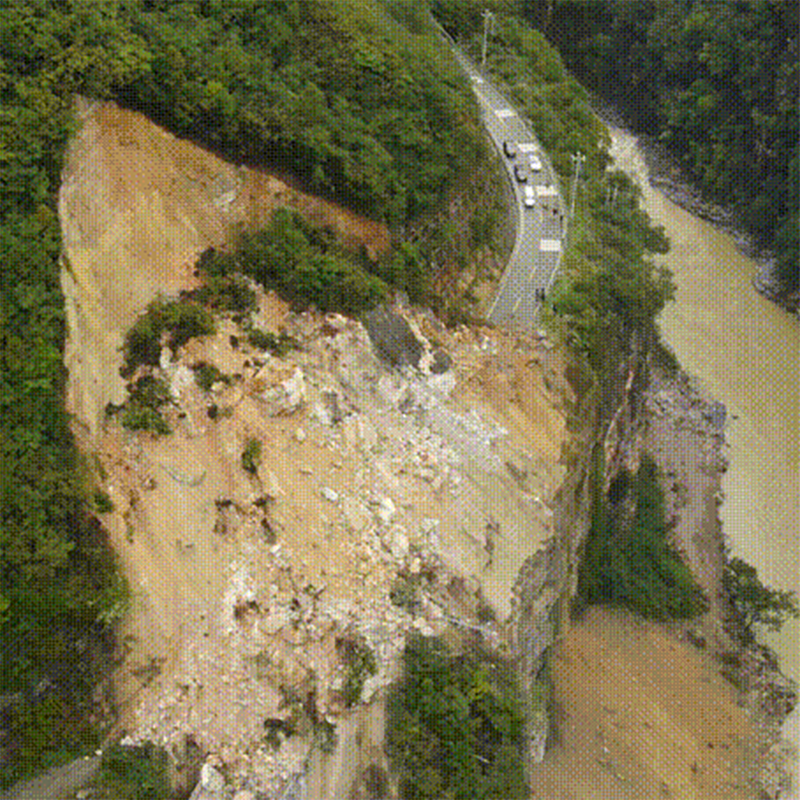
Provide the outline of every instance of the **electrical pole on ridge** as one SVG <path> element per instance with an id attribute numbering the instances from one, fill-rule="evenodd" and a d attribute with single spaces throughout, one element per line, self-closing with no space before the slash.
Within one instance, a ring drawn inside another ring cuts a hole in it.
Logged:
<path id="1" fill-rule="evenodd" d="M 491 33 L 494 33 L 494 14 L 486 8 L 482 13 L 484 24 L 482 48 L 482 52 L 481 67 L 485 66 L 487 50 L 487 42 L 490 31 L 490 25 L 491 27 Z"/>

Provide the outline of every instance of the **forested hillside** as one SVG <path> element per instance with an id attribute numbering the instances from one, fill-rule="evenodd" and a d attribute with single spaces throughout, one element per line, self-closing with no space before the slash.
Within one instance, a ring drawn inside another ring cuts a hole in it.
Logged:
<path id="1" fill-rule="evenodd" d="M 798 252 L 798 188 L 800 157 L 798 122 L 798 3 L 794 0 L 591 0 L 562 0 L 540 3 L 525 1 L 526 16 L 558 46 L 568 66 L 584 83 L 620 109 L 641 130 L 660 138 L 711 199 L 732 207 L 740 223 L 750 231 L 760 245 L 776 251 L 776 276 L 787 294 L 800 289 L 800 256 Z"/>

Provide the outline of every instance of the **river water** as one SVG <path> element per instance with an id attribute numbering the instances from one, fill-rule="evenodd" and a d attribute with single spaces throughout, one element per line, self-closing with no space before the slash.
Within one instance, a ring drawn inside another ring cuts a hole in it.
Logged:
<path id="1" fill-rule="evenodd" d="M 726 405 L 728 412 L 727 435 L 730 465 L 722 483 L 725 499 L 719 513 L 733 552 L 755 566 L 765 585 L 794 591 L 800 596 L 800 375 L 800 325 L 797 320 L 754 290 L 751 282 L 758 265 L 737 250 L 733 237 L 676 205 L 648 183 L 644 158 L 634 136 L 610 126 L 614 162 L 640 183 L 644 207 L 655 223 L 663 226 L 672 244 L 670 252 L 658 260 L 672 270 L 677 288 L 675 300 L 666 307 L 658 321 L 664 338 L 672 347 L 684 368 L 715 398 Z M 783 672 L 800 681 L 800 621 L 789 621 L 779 633 L 764 632 L 759 638 L 777 652 Z M 784 730 L 797 742 L 799 717 L 795 711 Z"/>

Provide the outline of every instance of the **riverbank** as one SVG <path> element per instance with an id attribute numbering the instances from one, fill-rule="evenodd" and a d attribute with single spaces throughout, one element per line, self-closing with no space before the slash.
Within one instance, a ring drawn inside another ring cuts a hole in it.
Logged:
<path id="1" fill-rule="evenodd" d="M 702 191 L 681 168 L 675 156 L 653 136 L 633 130 L 626 119 L 615 109 L 596 96 L 591 95 L 592 108 L 599 119 L 606 124 L 610 124 L 635 138 L 644 158 L 649 183 L 674 203 L 688 212 L 705 220 L 733 239 L 739 252 L 756 263 L 759 272 L 752 278 L 752 284 L 757 291 L 791 314 L 800 317 L 800 292 L 787 296 L 779 291 L 773 275 L 774 258 L 770 252 L 758 246 L 750 234 L 738 226 L 730 209 L 706 199 Z"/>
<path id="2" fill-rule="evenodd" d="M 740 704 L 750 716 L 753 738 L 747 750 L 760 766 L 752 777 L 768 798 L 785 797 L 790 784 L 791 747 L 782 739 L 781 726 L 797 703 L 798 695 L 797 685 L 780 671 L 777 655 L 762 644 L 745 644 L 745 631 L 722 584 L 730 547 L 717 512 L 723 502 L 722 477 L 728 467 L 725 432 L 726 410 L 723 405 L 705 396 L 685 373 L 668 374 L 655 368 L 646 396 L 648 423 L 642 447 L 655 458 L 662 472 L 668 518 L 672 527 L 673 542 L 683 555 L 709 601 L 709 610 L 703 617 L 678 626 L 680 636 L 711 655 L 721 675 L 738 690 Z"/>

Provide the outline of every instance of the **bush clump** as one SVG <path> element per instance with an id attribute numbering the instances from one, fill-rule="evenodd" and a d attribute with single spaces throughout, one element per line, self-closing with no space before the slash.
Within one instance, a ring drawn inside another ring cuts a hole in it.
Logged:
<path id="1" fill-rule="evenodd" d="M 255 474 L 259 463 L 260 463 L 262 446 L 260 441 L 254 438 L 249 438 L 246 442 L 241 457 L 241 464 L 243 469 L 251 474 Z"/>
<path id="2" fill-rule="evenodd" d="M 388 704 L 387 751 L 399 780 L 399 795 L 404 800 L 451 798 L 455 800 L 515 800 L 530 797 L 524 776 L 523 742 L 524 720 L 520 695 L 507 664 L 477 645 L 470 646 L 462 653 L 453 653 L 440 639 L 414 636 L 408 642 L 403 658 L 403 676 L 392 688 Z"/>
<path id="3" fill-rule="evenodd" d="M 109 495 L 105 491 L 97 490 L 93 494 L 92 499 L 95 510 L 99 513 L 103 514 L 112 512 L 114 509 L 114 505 Z"/>
<path id="4" fill-rule="evenodd" d="M 606 604 L 624 606 L 646 618 L 661 620 L 696 616 L 707 608 L 707 602 L 684 561 L 668 540 L 668 526 L 665 518 L 664 495 L 659 483 L 657 466 L 650 456 L 644 455 L 636 475 L 629 478 L 631 499 L 628 507 L 618 502 L 618 507 L 611 507 L 605 497 L 596 497 L 593 505 L 592 521 L 578 575 L 578 596 L 581 604 Z"/>
<path id="5" fill-rule="evenodd" d="M 282 332 L 277 335 L 254 328 L 247 332 L 247 340 L 254 347 L 269 352 L 273 355 L 280 358 L 284 356 L 292 350 L 297 348 L 297 343 L 295 339 L 284 332 Z"/>
<path id="6" fill-rule="evenodd" d="M 196 384 L 205 391 L 209 391 L 214 383 L 221 382 L 226 384 L 230 384 L 231 380 L 230 376 L 223 373 L 216 367 L 205 362 L 201 362 L 193 367 Z"/>
<path id="7" fill-rule="evenodd" d="M 796 595 L 791 591 L 777 590 L 763 584 L 758 576 L 756 568 L 739 557 L 732 557 L 726 563 L 723 578 L 723 585 L 744 626 L 744 639 L 749 642 L 755 638 L 754 625 L 759 624 L 777 632 L 788 618 L 799 618 L 800 614 Z"/>
<path id="8" fill-rule="evenodd" d="M 355 258 L 335 248 L 323 231 L 313 229 L 297 213 L 279 207 L 265 229 L 255 233 L 242 235 L 231 252 L 209 251 L 201 256 L 198 266 L 216 274 L 225 276 L 238 273 L 250 276 L 269 289 L 273 289 L 297 307 L 306 308 L 312 305 L 325 312 L 332 311 L 355 313 L 375 307 L 387 298 L 388 286 L 383 280 L 364 269 Z"/>
<path id="9" fill-rule="evenodd" d="M 186 301 L 168 302 L 157 300 L 149 305 L 146 311 L 136 322 L 126 335 L 123 348 L 124 358 L 123 377 L 130 377 L 139 365 L 158 366 L 162 347 L 166 345 L 175 350 L 194 337 L 212 334 L 216 331 L 212 315 L 204 308 L 196 303 Z"/>
<path id="10" fill-rule="evenodd" d="M 347 669 L 342 691 L 346 706 L 351 707 L 360 702 L 363 685 L 369 677 L 375 675 L 377 671 L 377 664 L 374 653 L 370 647 L 362 639 L 352 636 L 346 636 L 337 640 L 337 650 Z"/>
<path id="11" fill-rule="evenodd" d="M 216 311 L 225 312 L 244 313 L 253 309 L 256 302 L 255 293 L 242 276 L 238 275 L 208 275 L 205 279 L 204 285 L 190 292 L 181 293 L 183 299 L 193 301 Z"/>
<path id="12" fill-rule="evenodd" d="M 121 410 L 121 423 L 124 428 L 133 431 L 145 430 L 161 435 L 166 435 L 172 432 L 161 412 L 162 407 L 169 402 L 171 398 L 169 390 L 165 382 L 150 375 L 146 375 L 139 378 L 129 389 L 130 394 L 128 399 L 119 409 L 112 406 L 107 407 L 109 411 L 114 412 Z"/>

